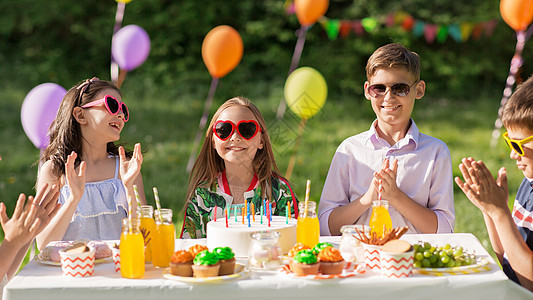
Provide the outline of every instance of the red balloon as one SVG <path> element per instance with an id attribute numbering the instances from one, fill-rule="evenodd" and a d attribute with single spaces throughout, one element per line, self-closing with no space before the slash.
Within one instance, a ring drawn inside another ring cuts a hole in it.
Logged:
<path id="1" fill-rule="evenodd" d="M 328 8 L 329 4 L 329 0 L 295 0 L 294 5 L 295 3 L 295 10 L 299 23 L 303 26 L 309 26 L 313 24 L 321 17 L 325 14 Z"/>
<path id="2" fill-rule="evenodd" d="M 204 39 L 202 46 L 202 57 L 209 72 L 214 78 L 222 78 L 235 68 L 239 63 L 243 54 L 243 42 L 241 36 L 232 26 L 222 25 L 216 27 L 209 32 Z"/>
<path id="3" fill-rule="evenodd" d="M 533 20 L 533 0 L 501 0 L 500 5 L 500 10 L 503 20 L 512 28 L 516 31 L 524 31 Z"/>

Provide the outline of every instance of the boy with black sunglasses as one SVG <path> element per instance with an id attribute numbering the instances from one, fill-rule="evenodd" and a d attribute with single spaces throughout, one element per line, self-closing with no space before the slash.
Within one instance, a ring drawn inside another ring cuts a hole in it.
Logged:
<path id="1" fill-rule="evenodd" d="M 501 119 L 508 131 L 504 137 L 511 149 L 510 158 L 516 160 L 517 166 L 524 174 L 524 178 L 517 192 L 512 213 L 508 207 L 508 190 L 506 169 L 502 167 L 498 172 L 496 180 L 482 161 L 477 161 L 472 158 L 463 158 L 459 167 L 464 179 L 464 183 L 458 176 L 454 180 L 471 202 L 482 211 L 493 249 L 504 271 L 509 278 L 533 292 L 533 149 L 533 76 L 525 82 L 519 86 L 504 108 Z"/>
<path id="2" fill-rule="evenodd" d="M 319 205 L 319 218 L 322 235 L 339 235 L 341 226 L 349 224 L 369 224 L 372 201 L 378 199 L 378 191 L 383 200 L 387 200 L 393 227 L 408 226 L 411 233 L 449 233 L 453 231 L 455 218 L 453 196 L 453 180 L 450 153 L 445 143 L 433 137 L 420 133 L 411 117 L 415 100 L 423 97 L 425 92 L 425 82 L 420 79 L 420 63 L 418 55 L 399 44 L 394 43 L 378 48 L 368 60 L 366 68 L 367 80 L 364 85 L 365 96 L 369 100 L 377 118 L 368 131 L 350 137 L 341 143 L 333 158 L 325 183 Z"/>

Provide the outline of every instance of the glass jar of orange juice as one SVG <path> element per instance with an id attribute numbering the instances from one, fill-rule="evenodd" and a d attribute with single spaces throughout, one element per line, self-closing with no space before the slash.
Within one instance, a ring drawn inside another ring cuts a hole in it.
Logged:
<path id="1" fill-rule="evenodd" d="M 148 263 L 152 262 L 152 250 L 151 248 L 153 233 L 155 229 L 155 222 L 153 216 L 154 211 L 152 206 L 148 205 L 143 205 L 140 209 L 141 230 L 145 230 L 145 240 L 148 241 L 145 246 L 145 262 Z"/>
<path id="2" fill-rule="evenodd" d="M 316 213 L 316 202 L 312 201 L 308 201 L 307 207 L 305 206 L 305 202 L 299 202 L 298 206 L 299 210 L 299 214 L 297 222 L 297 242 L 302 243 L 312 248 L 319 242 L 320 231 L 319 222 Z"/>
<path id="3" fill-rule="evenodd" d="M 155 228 L 151 246 L 152 250 L 152 264 L 156 267 L 168 267 L 171 258 L 174 252 L 175 244 L 175 228 L 172 219 L 172 210 L 168 209 L 161 209 L 161 215 L 156 209 L 155 218 Z"/>
<path id="4" fill-rule="evenodd" d="M 372 203 L 372 211 L 369 223 L 372 232 L 376 232 L 377 237 L 379 238 L 383 236 L 385 232 L 392 229 L 392 223 L 390 215 L 388 211 L 389 205 L 387 200 L 373 200 Z"/>
<path id="5" fill-rule="evenodd" d="M 132 219 L 125 218 L 123 221 L 123 227 L 120 242 L 121 274 L 125 278 L 143 278 L 145 270 L 144 247 L 144 240 L 140 230 L 140 219 L 136 218 Z"/>

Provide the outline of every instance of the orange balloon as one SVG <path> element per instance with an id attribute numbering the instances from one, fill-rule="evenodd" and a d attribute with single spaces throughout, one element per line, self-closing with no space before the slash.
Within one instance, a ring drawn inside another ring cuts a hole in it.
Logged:
<path id="1" fill-rule="evenodd" d="M 512 28 L 516 31 L 522 31 L 526 29 L 529 24 L 533 21 L 533 0 L 501 0 L 500 5 L 500 10 L 503 20 Z"/>
<path id="2" fill-rule="evenodd" d="M 222 78 L 235 68 L 239 63 L 243 54 L 243 42 L 241 36 L 233 27 L 226 25 L 222 25 L 214 28 L 208 33 L 204 39 L 202 46 L 202 57 L 207 68 L 212 77 Z"/>
<path id="3" fill-rule="evenodd" d="M 295 0 L 294 4 L 296 15 L 300 24 L 303 26 L 309 26 L 313 24 L 321 17 L 326 13 L 329 4 L 329 0 Z"/>

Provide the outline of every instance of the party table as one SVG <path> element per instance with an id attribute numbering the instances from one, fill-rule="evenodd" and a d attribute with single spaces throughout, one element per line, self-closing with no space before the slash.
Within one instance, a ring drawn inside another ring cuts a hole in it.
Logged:
<path id="1" fill-rule="evenodd" d="M 85 278 L 67 278 L 63 276 L 60 267 L 45 265 L 34 260 L 30 261 L 6 286 L 3 293 L 3 300 L 36 299 L 42 300 L 81 299 L 206 299 L 322 299 L 429 299 L 433 300 L 442 299 L 450 300 L 469 299 L 533 299 L 533 294 L 509 280 L 473 234 L 463 233 L 455 234 L 406 234 L 401 238 L 414 243 L 423 240 L 437 245 L 452 244 L 460 245 L 489 261 L 490 270 L 472 274 L 439 276 L 416 274 L 408 278 L 390 279 L 370 270 L 352 277 L 331 279 L 303 279 L 278 271 L 246 271 L 238 279 L 198 284 L 167 279 L 163 275 L 164 269 L 157 269 L 147 263 L 144 279 L 125 279 L 115 272 L 113 263 L 96 264 L 94 276 Z M 205 239 L 197 240 L 176 240 L 176 249 L 186 249 L 193 244 L 206 244 Z M 331 242 L 335 247 L 339 247 L 340 237 L 321 237 L 321 241 Z"/>

